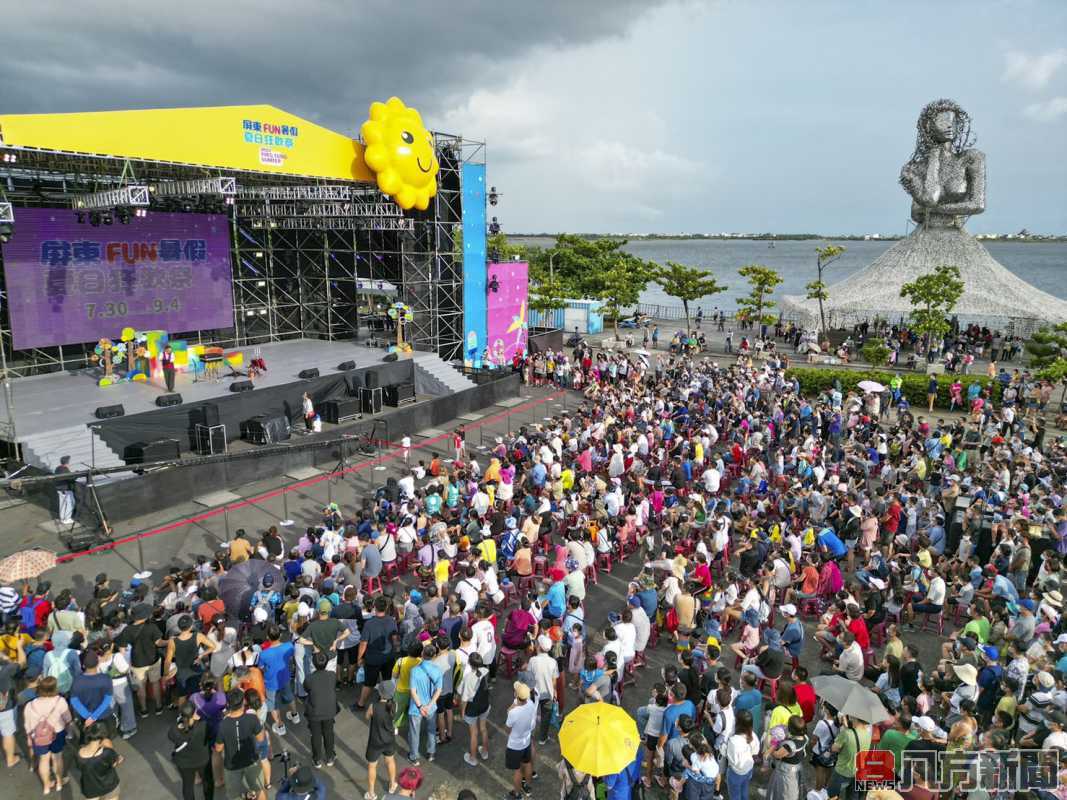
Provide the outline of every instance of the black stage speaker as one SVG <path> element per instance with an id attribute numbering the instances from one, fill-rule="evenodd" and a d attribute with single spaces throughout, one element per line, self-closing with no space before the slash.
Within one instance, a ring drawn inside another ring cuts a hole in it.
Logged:
<path id="1" fill-rule="evenodd" d="M 95 416 L 100 419 L 105 419 L 124 416 L 124 408 L 122 404 L 115 404 L 117 405 L 102 406 L 95 409 Z"/>
<path id="2" fill-rule="evenodd" d="M 403 404 L 410 403 L 415 401 L 415 393 L 414 384 L 408 383 L 402 384 L 394 384 L 383 388 L 383 401 L 385 405 L 397 407 Z"/>
<path id="3" fill-rule="evenodd" d="M 155 401 L 156 405 L 160 407 L 167 407 L 179 405 L 183 402 L 181 395 L 178 393 L 171 393 L 158 396 Z"/>
<path id="4" fill-rule="evenodd" d="M 288 440 L 291 435 L 289 419 L 283 415 L 276 416 L 258 415 L 241 423 L 240 429 L 242 438 L 257 444 L 268 444 Z"/>
<path id="5" fill-rule="evenodd" d="M 382 358 L 382 362 L 394 362 L 398 360 L 398 357 L 396 353 L 389 353 Z"/>
<path id="6" fill-rule="evenodd" d="M 356 363 L 352 360 L 342 362 L 342 363 L 338 365 L 337 370 L 340 371 L 347 371 L 356 369 Z"/>
<path id="7" fill-rule="evenodd" d="M 235 380 L 230 384 L 229 389 L 232 392 L 241 392 L 253 390 L 254 386 L 251 380 Z"/>
<path id="8" fill-rule="evenodd" d="M 374 414 L 378 413 L 382 410 L 383 396 L 383 392 L 381 388 L 362 388 L 360 392 L 361 409 L 364 414 Z"/>
<path id="9" fill-rule="evenodd" d="M 362 382 L 358 374 L 345 375 L 348 396 L 353 397 L 358 397 Z"/>
<path id="10" fill-rule="evenodd" d="M 302 370 L 298 374 L 299 378 L 306 380 L 315 378 L 319 377 L 319 371 L 316 367 Z"/>
<path id="11" fill-rule="evenodd" d="M 373 369 L 368 369 L 364 374 L 364 382 L 366 387 L 370 389 L 378 388 L 379 384 L 377 370 Z"/>
<path id="12" fill-rule="evenodd" d="M 205 403 L 202 407 L 203 424 L 209 427 L 213 427 L 220 424 L 220 417 L 219 408 L 217 403 Z"/>
<path id="13" fill-rule="evenodd" d="M 361 413 L 361 401 L 357 398 L 344 398 L 335 400 L 329 400 L 319 404 L 319 410 L 323 421 L 335 424 L 339 424 L 359 417 Z"/>
<path id="14" fill-rule="evenodd" d="M 96 531 L 72 531 L 64 536 L 64 541 L 68 550 L 72 552 L 81 552 L 97 546 L 104 543 Z"/>
<path id="15" fill-rule="evenodd" d="M 175 439 L 162 439 L 149 442 L 138 442 L 125 447 L 124 458 L 127 464 L 140 464 L 179 459 L 180 453 L 179 442 Z"/>

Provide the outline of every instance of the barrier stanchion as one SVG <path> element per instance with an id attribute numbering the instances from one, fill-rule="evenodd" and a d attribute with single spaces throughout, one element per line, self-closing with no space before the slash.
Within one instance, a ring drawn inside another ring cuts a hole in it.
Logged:
<path id="1" fill-rule="evenodd" d="M 223 508 L 223 513 L 225 526 L 226 536 L 226 540 L 228 543 L 231 539 L 231 535 L 230 522 L 228 512 L 228 506 L 224 505 Z"/>

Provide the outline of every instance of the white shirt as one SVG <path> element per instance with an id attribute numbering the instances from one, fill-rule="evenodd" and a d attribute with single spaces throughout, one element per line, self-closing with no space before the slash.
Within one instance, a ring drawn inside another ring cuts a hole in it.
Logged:
<path id="1" fill-rule="evenodd" d="M 459 595 L 467 611 L 472 612 L 475 608 L 478 602 L 480 592 L 482 587 L 481 583 L 477 577 L 472 578 L 464 577 L 459 580 L 456 586 L 456 591 Z"/>
<path id="2" fill-rule="evenodd" d="M 754 757 L 759 751 L 759 739 L 753 734 L 750 739 L 736 733 L 728 738 L 726 748 L 726 760 L 732 770 L 739 775 L 745 775 L 753 769 L 754 763 Z"/>
<path id="3" fill-rule="evenodd" d="M 651 622 L 643 607 L 638 606 L 631 609 L 636 636 L 634 647 L 636 652 L 643 652 L 647 646 L 651 630 Z"/>
<path id="4" fill-rule="evenodd" d="M 711 494 L 718 493 L 720 486 L 721 476 L 718 470 L 713 467 L 709 467 L 702 475 L 705 490 Z"/>
<path id="5" fill-rule="evenodd" d="M 944 579 L 937 574 L 931 581 L 928 590 L 925 602 L 934 605 L 944 606 L 946 597 L 946 585 Z"/>
<path id="6" fill-rule="evenodd" d="M 403 497 L 408 498 L 414 498 L 414 475 L 408 474 L 398 480 L 398 487 L 400 490 Z"/>
<path id="7" fill-rule="evenodd" d="M 490 663 L 495 656 L 496 649 L 495 632 L 492 622 L 488 619 L 483 619 L 475 623 L 471 628 L 472 636 L 472 643 L 475 649 L 482 658 L 483 663 Z"/>
<path id="8" fill-rule="evenodd" d="M 637 633 L 636 628 L 633 623 L 621 622 L 615 625 L 615 630 L 618 640 L 621 645 L 621 652 L 624 661 L 629 661 L 633 659 L 636 651 L 636 643 Z"/>
<path id="9" fill-rule="evenodd" d="M 530 745 L 537 714 L 537 704 L 530 699 L 521 705 L 513 707 L 509 710 L 505 724 L 509 730 L 507 745 L 507 749 L 523 751 Z"/>
<path id="10" fill-rule="evenodd" d="M 554 698 L 555 694 L 555 684 L 559 674 L 558 666 L 555 660 L 550 655 L 542 652 L 530 659 L 529 668 L 534 678 L 534 688 L 537 692 L 539 700 Z"/>

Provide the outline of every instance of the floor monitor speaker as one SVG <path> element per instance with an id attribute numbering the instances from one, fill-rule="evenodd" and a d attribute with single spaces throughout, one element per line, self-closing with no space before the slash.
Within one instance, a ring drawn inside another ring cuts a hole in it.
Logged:
<path id="1" fill-rule="evenodd" d="M 103 406 L 96 408 L 94 414 L 99 419 L 106 419 L 124 416 L 124 408 L 122 404 L 116 404 L 114 405 Z"/>
<path id="2" fill-rule="evenodd" d="M 137 464 L 152 463 L 171 460 L 178 460 L 180 456 L 180 448 L 177 439 L 161 439 L 150 442 L 139 442 L 127 446 L 124 453 L 124 459 L 127 464 Z"/>
<path id="3" fill-rule="evenodd" d="M 182 397 L 179 393 L 171 393 L 157 396 L 155 402 L 158 407 L 167 407 L 179 405 L 183 402 Z"/>
<path id="4" fill-rule="evenodd" d="M 320 375 L 318 368 L 310 368 L 300 371 L 298 374 L 301 379 L 306 380 L 316 378 Z"/>
<path id="5" fill-rule="evenodd" d="M 254 387 L 252 381 L 248 380 L 235 380 L 230 385 L 229 390 L 232 392 L 238 392 L 251 391 Z"/>
<path id="6" fill-rule="evenodd" d="M 352 360 L 342 362 L 337 368 L 341 372 L 353 370 L 356 368 L 356 363 Z"/>
<path id="7" fill-rule="evenodd" d="M 398 360 L 398 357 L 396 353 L 389 353 L 382 358 L 382 362 L 394 362 Z"/>

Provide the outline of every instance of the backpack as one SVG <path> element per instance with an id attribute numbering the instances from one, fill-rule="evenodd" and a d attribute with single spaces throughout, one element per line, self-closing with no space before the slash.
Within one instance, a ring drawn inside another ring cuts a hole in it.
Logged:
<path id="1" fill-rule="evenodd" d="M 581 782 L 578 782 L 571 766 L 568 762 L 564 761 L 568 775 L 572 783 L 572 786 L 565 796 L 565 800 L 592 800 L 587 785 L 588 777 Z"/>
<path id="2" fill-rule="evenodd" d="M 66 653 L 71 651 L 65 651 L 62 657 L 58 656 L 54 650 L 46 655 L 45 677 L 54 677 L 57 682 L 57 688 L 61 694 L 69 691 L 73 681 L 73 677 L 70 666 Z"/>
<path id="3" fill-rule="evenodd" d="M 475 693 L 465 710 L 465 716 L 473 718 L 480 716 L 489 710 L 488 672 L 480 677 L 480 679 Z"/>
<path id="4" fill-rule="evenodd" d="M 52 708 L 36 725 L 30 733 L 30 739 L 32 744 L 36 747 L 48 747 L 52 745 L 57 735 L 56 731 L 46 719 L 57 708 L 61 698 L 57 698 L 55 703 Z"/>
<path id="5" fill-rule="evenodd" d="M 20 612 L 20 619 L 22 628 L 29 634 L 33 634 L 37 628 L 36 617 L 36 612 L 40 605 L 44 603 L 44 599 L 34 599 L 32 602 L 21 607 Z"/>

